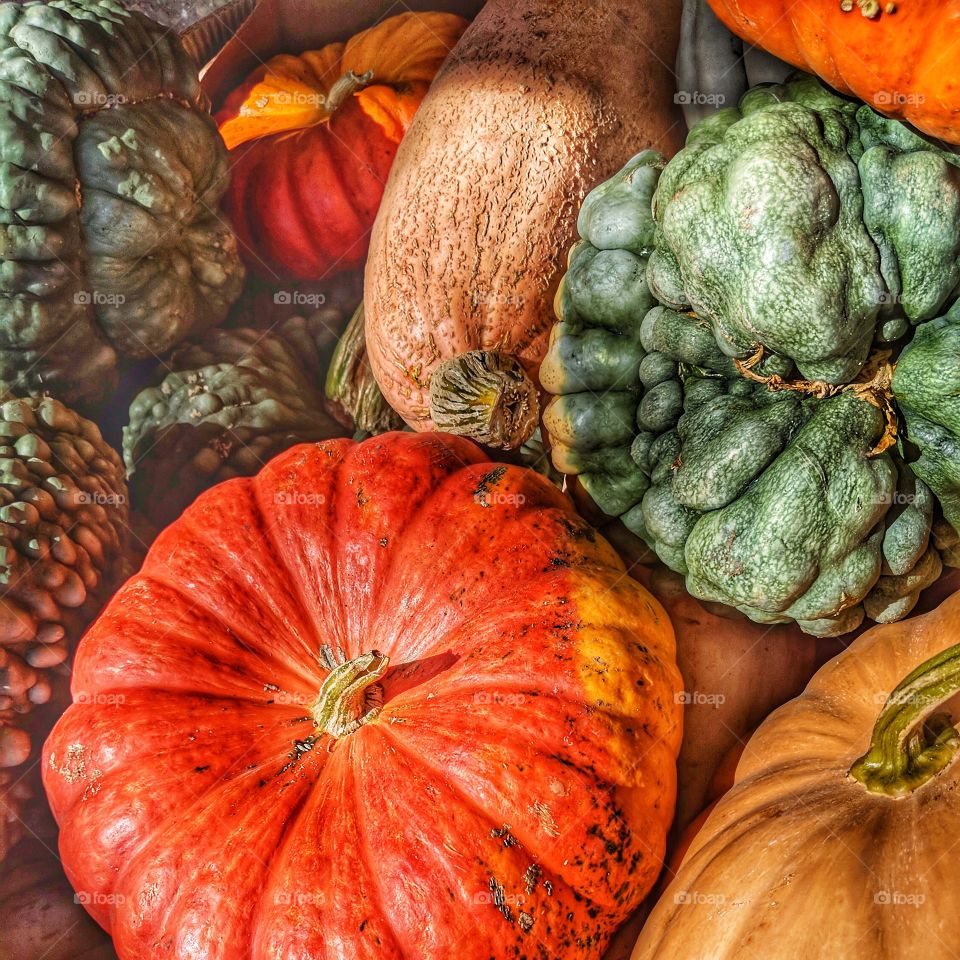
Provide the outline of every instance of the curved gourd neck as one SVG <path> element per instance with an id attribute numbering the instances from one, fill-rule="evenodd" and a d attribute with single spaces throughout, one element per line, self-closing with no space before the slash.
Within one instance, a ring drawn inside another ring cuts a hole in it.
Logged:
<path id="1" fill-rule="evenodd" d="M 935 709 L 960 690 L 960 643 L 948 648 L 919 666 L 900 683 L 889 696 L 875 724 L 868 751 L 853 764 L 849 773 L 870 791 L 892 797 L 902 797 L 910 794 L 937 775 L 951 763 L 960 748 L 960 737 L 948 715 Z"/>

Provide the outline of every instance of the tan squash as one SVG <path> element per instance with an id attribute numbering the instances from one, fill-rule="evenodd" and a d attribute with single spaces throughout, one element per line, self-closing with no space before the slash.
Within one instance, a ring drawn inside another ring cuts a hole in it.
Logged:
<path id="1" fill-rule="evenodd" d="M 692 843 L 678 873 L 651 914 L 633 953 L 634 960 L 802 960 L 825 957 L 847 960 L 954 960 L 960 938 L 960 918 L 950 899 L 958 877 L 955 847 L 960 831 L 960 737 L 953 725 L 960 677 L 960 594 L 954 594 L 929 614 L 870 629 L 817 673 L 802 695 L 773 714 L 751 738 L 738 765 L 734 787 L 719 802 Z"/>
<path id="2" fill-rule="evenodd" d="M 366 271 L 367 339 L 373 371 L 388 402 L 417 430 L 442 429 L 502 448 L 517 448 L 535 429 L 539 407 L 536 378 L 553 318 L 552 303 L 567 251 L 574 240 L 577 212 L 587 191 L 614 173 L 631 154 L 648 145 L 670 156 L 682 145 L 684 128 L 674 103 L 673 63 L 679 36 L 680 0 L 641 0 L 628 6 L 613 0 L 490 0 L 448 57 L 399 147 L 374 227 Z"/>

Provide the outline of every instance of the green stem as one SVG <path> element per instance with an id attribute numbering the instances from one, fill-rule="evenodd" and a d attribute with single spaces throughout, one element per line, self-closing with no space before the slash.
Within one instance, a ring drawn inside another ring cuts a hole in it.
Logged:
<path id="1" fill-rule="evenodd" d="M 354 732 L 378 716 L 383 704 L 383 688 L 377 681 L 385 675 L 390 659 L 375 650 L 348 661 L 338 662 L 330 647 L 324 646 L 321 651 L 322 658 L 330 670 L 322 685 L 312 711 L 317 729 L 334 737 L 342 737 Z"/>
<path id="2" fill-rule="evenodd" d="M 902 681 L 889 696 L 875 724 L 869 750 L 852 765 L 850 774 L 872 792 L 897 797 L 909 794 L 935 776 L 951 762 L 960 747 L 960 736 L 945 713 L 933 713 L 934 709 L 960 690 L 960 643 L 948 648 L 919 666 Z"/>
<path id="3" fill-rule="evenodd" d="M 359 76 L 353 71 L 349 71 L 340 77 L 332 86 L 324 101 L 324 107 L 329 115 L 334 114 L 343 104 L 352 95 L 370 84 L 373 80 L 374 74 L 373 70 L 369 70 Z"/>
<path id="4" fill-rule="evenodd" d="M 482 444 L 503 449 L 516 449 L 529 439 L 537 427 L 539 414 L 539 399 L 537 389 L 516 358 L 499 352 L 477 350 L 467 352 L 442 362 L 432 374 L 430 386 L 430 414 L 438 430 L 468 437 Z"/>

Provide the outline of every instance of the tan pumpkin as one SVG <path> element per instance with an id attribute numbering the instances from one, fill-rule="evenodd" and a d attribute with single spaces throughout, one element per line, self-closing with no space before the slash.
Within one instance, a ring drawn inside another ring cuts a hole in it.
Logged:
<path id="1" fill-rule="evenodd" d="M 616 171 L 630 154 L 647 145 L 670 155 L 682 145 L 683 125 L 674 102 L 673 63 L 679 36 L 680 0 L 641 0 L 627 7 L 613 0 L 490 0 L 448 57 L 400 144 L 374 227 L 366 270 L 366 325 L 371 367 L 388 401 L 415 430 L 443 429 L 498 447 L 516 448 L 534 432 L 539 407 L 536 378 L 553 318 L 552 302 L 575 230 L 577 212 L 587 191 Z"/>
<path id="2" fill-rule="evenodd" d="M 952 645 L 960 634 L 960 594 L 954 594 L 929 614 L 870 629 L 817 673 L 802 695 L 775 712 L 751 738 L 738 765 L 734 786 L 719 802 L 692 843 L 678 873 L 651 914 L 633 953 L 633 960 L 810 960 L 826 957 L 848 960 L 954 960 L 960 938 L 960 915 L 954 911 L 950 893 L 959 876 L 954 848 L 960 833 L 960 737 L 948 717 L 960 687 L 960 645 Z"/>

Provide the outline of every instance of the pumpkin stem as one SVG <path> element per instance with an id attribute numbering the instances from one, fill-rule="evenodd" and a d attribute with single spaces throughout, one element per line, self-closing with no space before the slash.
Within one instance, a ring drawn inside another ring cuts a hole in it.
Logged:
<path id="1" fill-rule="evenodd" d="M 904 679 L 889 696 L 875 724 L 869 750 L 851 766 L 849 773 L 872 792 L 898 797 L 911 793 L 936 775 L 950 763 L 960 747 L 960 736 L 945 713 L 933 713 L 934 709 L 960 690 L 960 644 L 948 648 L 919 666 Z"/>
<path id="2" fill-rule="evenodd" d="M 331 87 L 324 101 L 324 107 L 328 116 L 332 116 L 348 98 L 371 83 L 375 72 L 371 69 L 359 75 L 352 71 L 348 71 L 337 80 Z"/>
<path id="3" fill-rule="evenodd" d="M 323 646 L 321 650 L 321 659 L 330 669 L 312 709 L 313 718 L 318 729 L 334 737 L 344 737 L 377 717 L 383 706 L 383 688 L 377 681 L 385 674 L 389 663 L 389 658 L 375 650 L 348 661 L 341 656 L 337 657 L 329 646 Z"/>
<path id="4" fill-rule="evenodd" d="M 438 366 L 431 377 L 430 390 L 430 414 L 437 428 L 441 431 L 468 437 L 482 444 L 503 449 L 515 449 L 528 440 L 536 430 L 539 413 L 539 402 L 537 389 L 516 358 L 499 352 L 476 350 L 448 359 Z"/>

